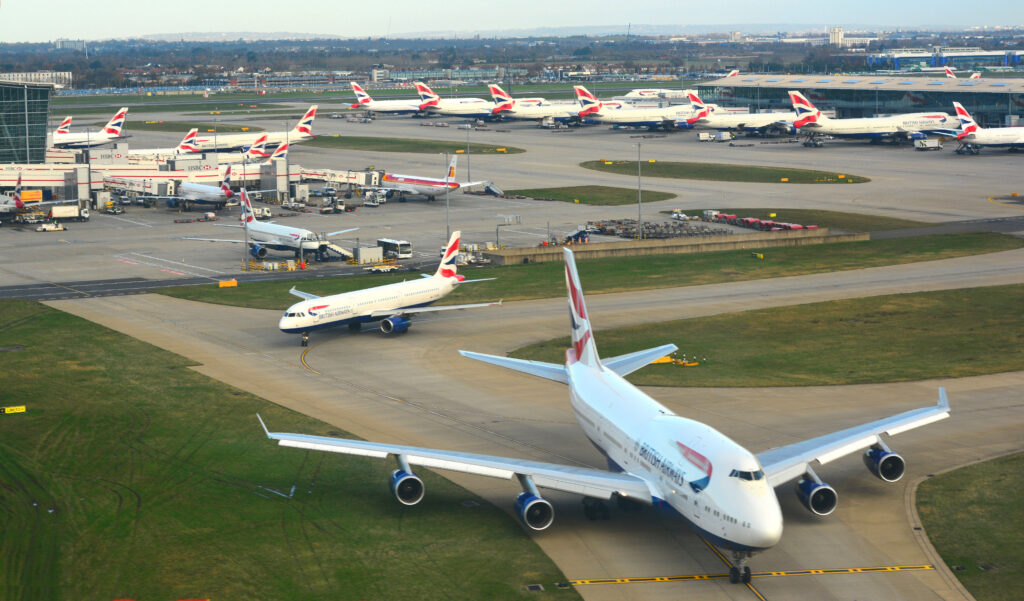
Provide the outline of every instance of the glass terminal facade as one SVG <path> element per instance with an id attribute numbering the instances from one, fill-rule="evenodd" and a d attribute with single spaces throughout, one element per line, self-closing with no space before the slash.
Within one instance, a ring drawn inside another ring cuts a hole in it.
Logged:
<path id="1" fill-rule="evenodd" d="M 28 84 L 0 81 L 0 163 L 43 163 L 45 158 L 49 104 L 52 87 L 48 85 Z"/>

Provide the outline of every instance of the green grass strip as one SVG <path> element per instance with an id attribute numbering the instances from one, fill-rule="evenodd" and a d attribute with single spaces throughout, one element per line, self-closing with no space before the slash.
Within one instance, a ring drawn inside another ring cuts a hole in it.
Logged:
<path id="1" fill-rule="evenodd" d="M 1024 547 L 1020 544 L 1024 522 L 1024 497 L 1020 493 L 1020 477 L 1024 470 L 1024 452 L 953 470 L 925 481 L 918 488 L 917 501 L 919 513 L 930 540 L 954 574 L 978 601 L 1013 601 L 1021 598 L 1020 582 L 1024 574 Z"/>
<path id="2" fill-rule="evenodd" d="M 579 186 L 533 189 L 507 190 L 506 194 L 526 196 L 538 199 L 546 199 L 584 204 L 610 206 L 616 205 L 637 204 L 637 190 L 634 189 L 594 185 L 596 186 Z M 655 202 L 675 198 L 676 194 L 664 192 L 644 190 L 642 194 L 642 202 Z"/>
<path id="3" fill-rule="evenodd" d="M 642 176 L 653 177 L 758 183 L 796 183 L 803 184 L 822 183 L 837 184 L 870 182 L 869 178 L 850 174 L 790 168 L 708 163 L 659 161 L 641 162 Z M 604 172 L 635 176 L 637 172 L 637 161 L 619 161 L 597 160 L 580 163 L 581 167 Z"/>
<path id="4" fill-rule="evenodd" d="M 1024 240 L 999 234 L 958 234 L 875 241 L 764 249 L 764 260 L 756 259 L 750 250 L 725 251 L 683 255 L 660 255 L 579 260 L 578 267 L 587 293 L 592 294 L 742 281 L 936 260 L 1015 249 L 1024 246 Z M 419 277 L 414 273 L 318 279 L 242 283 L 236 288 L 218 288 L 216 284 L 160 289 L 159 293 L 190 300 L 229 305 L 282 310 L 298 301 L 287 292 L 292 287 L 319 295 L 334 294 Z M 521 300 L 558 297 L 564 295 L 564 269 L 560 261 L 538 264 L 484 267 L 463 270 L 471 279 L 493 277 L 498 279 L 460 287 L 441 302 L 449 304 L 490 301 L 498 299 Z"/>
<path id="5" fill-rule="evenodd" d="M 842 385 L 975 376 L 1024 369 L 1024 284 L 842 300 L 654 323 L 639 326 L 600 331 L 594 333 L 601 356 L 610 357 L 674 342 L 689 359 L 696 357 L 701 366 L 685 367 L 669 364 L 650 365 L 628 376 L 632 383 L 649 386 L 734 387 Z M 520 348 L 510 356 L 562 364 L 570 340 L 567 336 Z M 600 326 L 600 315 L 594 315 L 594 323 Z"/>
<path id="6" fill-rule="evenodd" d="M 185 132 L 193 128 L 198 128 L 200 133 L 213 133 L 214 128 L 219 133 L 239 133 L 246 132 L 251 133 L 264 131 L 262 127 L 255 126 L 224 123 L 204 123 L 173 121 L 133 121 L 128 124 L 128 129 L 133 130 Z M 96 124 L 102 126 L 105 122 Z"/>
<path id="7" fill-rule="evenodd" d="M 273 430 L 339 436 L 338 429 L 236 389 L 193 371 L 189 360 L 79 318 L 33 302 L 0 300 L 0 347 L 5 369 L 0 370 L 0 406 L 27 405 L 27 414 L 0 415 L 0 489 L 3 499 L 0 582 L 6 598 L 28 601 L 63 599 L 273 599 L 283 601 L 389 599 L 579 599 L 575 592 L 553 587 L 565 578 L 507 513 L 433 473 L 421 471 L 428 493 L 417 507 L 398 506 L 386 483 L 394 462 L 282 448 L 265 437 L 254 415 L 259 412 Z M 535 595 L 524 590 L 529 583 L 543 583 L 549 592 Z"/>
<path id="8" fill-rule="evenodd" d="M 353 136 L 332 135 L 328 136 L 319 136 L 304 145 L 328 148 L 351 149 L 367 151 L 418 153 L 434 154 L 446 152 L 451 153 L 465 153 L 467 147 L 465 143 L 436 140 Z M 525 152 L 522 148 L 471 143 L 469 147 L 469 154 L 515 154 Z"/>

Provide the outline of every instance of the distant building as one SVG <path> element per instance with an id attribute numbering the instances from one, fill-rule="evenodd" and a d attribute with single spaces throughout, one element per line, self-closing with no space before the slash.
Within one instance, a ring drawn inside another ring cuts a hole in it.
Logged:
<path id="1" fill-rule="evenodd" d="M 72 50 L 87 51 L 86 40 L 77 40 L 59 39 L 54 42 L 54 49 L 67 49 Z"/>
<path id="2" fill-rule="evenodd" d="M 51 84 L 63 87 L 72 87 L 72 72 L 40 71 L 36 72 L 16 72 L 8 73 L 0 72 L 0 80 L 27 83 L 34 83 Z"/>
<path id="3" fill-rule="evenodd" d="M 4 75 L 0 74 L 0 122 L 3 126 L 4 135 L 0 137 L 0 163 L 43 163 L 45 158 L 49 101 L 54 86 L 47 84 L 29 83 L 10 81 L 4 81 Z"/>

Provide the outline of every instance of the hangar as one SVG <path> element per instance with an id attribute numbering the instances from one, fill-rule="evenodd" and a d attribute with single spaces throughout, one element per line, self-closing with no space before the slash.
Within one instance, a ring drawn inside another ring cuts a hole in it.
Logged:
<path id="1" fill-rule="evenodd" d="M 53 89 L 51 84 L 30 83 L 0 80 L 0 163 L 43 163 L 45 159 L 50 96 Z"/>
<path id="2" fill-rule="evenodd" d="M 934 78 L 893 75 L 819 75 L 797 74 L 793 75 L 744 75 L 707 82 L 697 87 L 703 100 L 727 106 L 747 106 L 754 112 L 776 109 L 791 110 L 787 90 L 801 90 L 820 110 L 834 110 L 839 118 L 862 117 L 906 112 L 939 111 L 953 114 L 953 101 L 959 101 L 983 127 L 1019 126 L 1024 109 L 1024 79 L 969 79 Z"/>

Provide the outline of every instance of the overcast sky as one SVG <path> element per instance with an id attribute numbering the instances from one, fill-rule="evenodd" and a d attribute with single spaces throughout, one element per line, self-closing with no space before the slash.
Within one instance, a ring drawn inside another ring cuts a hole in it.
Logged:
<path id="1" fill-rule="evenodd" d="M 0 42 L 47 41 L 59 38 L 102 39 L 185 32 L 282 32 L 332 34 L 342 37 L 377 36 L 436 31 L 472 32 L 550 26 L 585 26 L 643 24 L 707 25 L 711 24 L 814 23 L 848 26 L 855 24 L 912 27 L 944 27 L 1024 24 L 1024 5 L 1018 0 L 991 0 L 978 4 L 939 0 L 924 2 L 892 0 L 716 0 L 697 2 L 686 0 L 591 0 L 587 1 L 515 0 L 508 2 L 489 0 L 348 0 L 307 0 L 287 2 L 273 0 L 0 0 Z"/>

